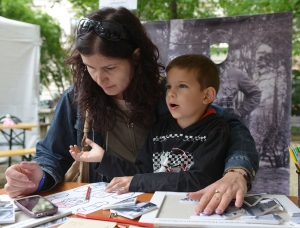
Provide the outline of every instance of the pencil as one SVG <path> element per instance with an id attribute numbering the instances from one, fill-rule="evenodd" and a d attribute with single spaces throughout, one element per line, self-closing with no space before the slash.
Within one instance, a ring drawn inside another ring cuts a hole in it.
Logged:
<path id="1" fill-rule="evenodd" d="M 290 146 L 288 146 L 289 151 L 290 155 L 290 156 L 292 159 L 298 171 L 300 171 L 300 166 L 295 156 L 295 155 Z"/>
<path id="2" fill-rule="evenodd" d="M 294 154 L 294 156 L 297 162 L 298 161 L 299 163 L 298 150 L 300 150 L 296 147 L 293 148 L 292 146 L 291 149 Z"/>
<path id="3" fill-rule="evenodd" d="M 151 223 L 147 223 L 135 221 L 130 220 L 118 219 L 103 217 L 99 216 L 95 216 L 86 214 L 77 213 L 74 215 L 81 217 L 89 219 L 100 220 L 106 221 L 110 221 L 120 223 L 133 225 L 143 227 L 156 227 L 155 225 Z"/>
<path id="4" fill-rule="evenodd" d="M 89 200 L 90 198 L 90 194 L 91 190 L 90 186 L 88 186 L 85 198 L 85 200 Z"/>
<path id="5" fill-rule="evenodd" d="M 292 159 L 295 164 L 297 164 L 297 163 L 294 152 L 292 150 L 290 146 L 288 146 L 289 152 Z"/>
<path id="6" fill-rule="evenodd" d="M 299 161 L 300 145 L 300 144 L 298 144 L 295 151 L 296 153 L 296 159 Z"/>

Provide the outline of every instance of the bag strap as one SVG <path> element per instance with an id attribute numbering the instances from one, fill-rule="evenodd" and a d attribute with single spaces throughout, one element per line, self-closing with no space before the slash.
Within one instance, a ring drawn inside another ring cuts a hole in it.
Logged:
<path id="1" fill-rule="evenodd" d="M 85 119 L 84 128 L 83 133 L 84 131 L 83 137 L 81 143 L 82 151 L 87 151 L 89 150 L 88 146 L 85 141 L 87 139 L 89 130 L 88 117 L 88 110 L 86 110 L 86 114 Z"/>

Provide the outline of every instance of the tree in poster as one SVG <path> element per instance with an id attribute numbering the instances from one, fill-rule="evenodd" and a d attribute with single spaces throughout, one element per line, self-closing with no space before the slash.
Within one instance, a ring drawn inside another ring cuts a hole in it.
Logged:
<path id="1" fill-rule="evenodd" d="M 276 17 L 276 19 L 269 18 L 270 22 L 259 28 L 262 30 L 267 30 L 268 32 L 262 35 L 257 41 L 258 46 L 255 50 L 255 60 L 256 64 L 254 70 L 254 77 L 257 78 L 257 82 L 261 89 L 264 91 L 260 105 L 256 114 L 258 115 L 250 128 L 254 128 L 255 135 L 254 136 L 261 155 L 262 160 L 266 159 L 272 167 L 285 167 L 288 163 L 288 153 L 281 153 L 285 151 L 289 142 L 289 122 L 284 120 L 290 119 L 290 102 L 291 98 L 289 92 L 291 88 L 291 80 L 289 76 L 291 73 L 291 67 L 290 52 L 285 50 L 291 50 L 291 31 L 282 28 L 282 24 L 289 24 L 290 18 L 284 18 Z"/>

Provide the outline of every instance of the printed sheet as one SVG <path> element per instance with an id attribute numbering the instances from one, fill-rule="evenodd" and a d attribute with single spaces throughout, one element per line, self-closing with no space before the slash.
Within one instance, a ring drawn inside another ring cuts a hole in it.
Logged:
<path id="1" fill-rule="evenodd" d="M 104 206 L 118 202 L 128 198 L 135 197 L 143 193 L 144 192 L 129 192 L 119 195 L 118 196 L 115 192 L 111 193 L 107 193 L 104 191 L 108 183 L 104 182 L 95 183 L 89 184 L 76 188 L 46 196 L 47 199 L 54 203 L 58 206 L 60 211 L 69 211 L 71 210 L 73 214 L 80 213 L 84 214 L 88 214 L 101 209 Z M 89 200 L 84 199 L 89 185 L 91 189 L 90 196 Z"/>

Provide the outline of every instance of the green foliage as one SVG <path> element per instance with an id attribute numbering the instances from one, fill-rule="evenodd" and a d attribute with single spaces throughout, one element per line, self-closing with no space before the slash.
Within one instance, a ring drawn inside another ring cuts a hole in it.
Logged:
<path id="1" fill-rule="evenodd" d="M 300 0 L 253 0 L 249 1 L 241 0 L 219 0 L 220 7 L 224 10 L 223 11 L 226 16 L 247 15 L 256 14 L 271 13 L 282 12 L 286 12 L 290 11 L 293 12 L 293 57 L 298 56 L 294 59 L 294 63 L 298 62 L 297 57 L 300 55 Z"/>
<path id="2" fill-rule="evenodd" d="M 212 12 L 213 8 L 205 7 L 205 6 L 213 4 L 215 2 L 212 0 L 208 0 L 204 3 L 203 1 L 185 0 L 167 0 L 169 1 L 155 0 L 150 1 L 146 0 L 138 0 L 138 9 L 134 12 L 141 20 L 145 20 L 149 21 L 154 20 L 159 20 L 182 19 L 196 18 L 211 17 L 215 17 L 215 14 Z"/>
<path id="3" fill-rule="evenodd" d="M 73 7 L 77 13 L 76 15 L 77 17 L 81 17 L 93 11 L 98 9 L 99 7 L 99 0 L 69 0 L 70 3 L 72 3 Z M 54 2 L 60 2 L 60 0 L 54 0 Z"/>
<path id="4" fill-rule="evenodd" d="M 43 85 L 47 87 L 51 82 L 55 83 L 60 93 L 65 89 L 63 85 L 63 81 L 70 79 L 70 74 L 69 69 L 64 62 L 65 56 L 66 51 L 62 48 L 61 39 L 63 32 L 58 22 L 47 14 L 43 13 L 38 10 L 33 10 L 32 5 L 32 0 L 2 0 L 1 3 L 2 3 L 1 12 L 3 17 L 33 24 L 36 24 L 40 26 L 40 34 L 42 42 L 41 48 L 40 67 L 40 80 Z"/>
<path id="5" fill-rule="evenodd" d="M 197 0 L 138 0 L 138 9 L 133 11 L 142 21 L 155 20 L 187 19 L 190 18 L 199 18 L 216 17 L 221 15 L 226 16 L 260 14 L 293 11 L 293 65 L 300 69 L 300 0 Z M 68 0 L 71 2 L 79 17 L 81 17 L 94 10 L 98 9 L 99 0 Z M 300 93 L 299 79 L 298 81 L 294 75 L 293 80 L 292 99 L 293 107 L 298 107 L 300 103 L 300 96 L 296 95 Z M 296 114 L 300 116 L 300 106 Z M 51 0 L 54 2 L 58 2 L 61 0 Z M 292 113 L 296 112 L 293 108 Z"/>
<path id="6" fill-rule="evenodd" d="M 208 5 L 215 5 L 215 1 L 213 0 L 200 1 L 190 0 L 138 0 L 138 9 L 133 12 L 142 20 L 159 20 L 182 19 L 192 18 L 213 17 L 217 15 L 213 13 L 214 8 L 206 7 Z M 68 0 L 73 5 L 73 9 L 77 12 L 77 16 L 81 17 L 92 11 L 97 10 L 99 6 L 99 0 Z M 60 0 L 51 0 L 54 2 L 60 2 Z"/>

